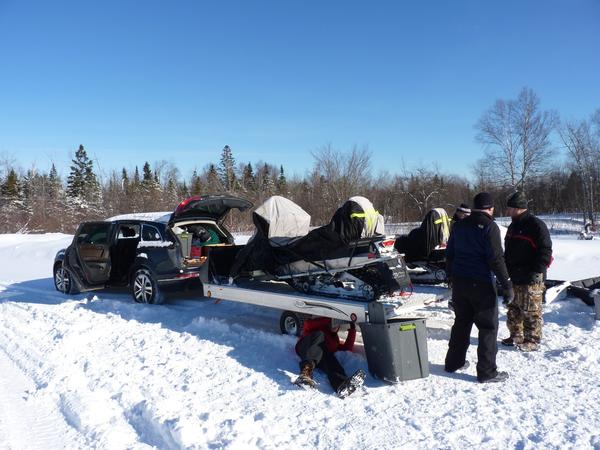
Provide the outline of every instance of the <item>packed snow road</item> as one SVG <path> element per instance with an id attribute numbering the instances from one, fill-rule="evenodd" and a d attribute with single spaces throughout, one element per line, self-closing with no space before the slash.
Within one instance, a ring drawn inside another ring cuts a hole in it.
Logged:
<path id="1" fill-rule="evenodd" d="M 498 357 L 499 368 L 510 371 L 511 378 L 503 385 L 480 385 L 475 382 L 475 346 L 469 352 L 471 367 L 466 373 L 449 375 L 442 370 L 452 316 L 444 303 L 423 310 L 422 315 L 428 318 L 430 378 L 390 386 L 367 376 L 366 389 L 343 401 L 334 397 L 325 378 L 317 374 L 318 392 L 300 391 L 290 383 L 298 368 L 293 348 L 296 339 L 278 334 L 278 312 L 252 306 L 179 297 L 168 304 L 159 306 L 133 304 L 127 292 L 98 292 L 65 297 L 55 291 L 50 276 L 54 252 L 70 241 L 69 236 L 51 234 L 34 236 L 0 235 L 0 448 L 105 448 L 469 448 L 600 448 L 600 326 L 594 320 L 592 309 L 576 299 L 563 299 L 548 303 L 545 312 L 544 344 L 539 352 L 527 354 L 501 348 Z M 600 241 L 574 241 L 555 238 L 555 258 L 550 277 L 582 278 L 593 275 L 600 265 Z M 361 345 L 355 353 L 339 355 L 348 372 L 367 367 Z M 434 295 L 437 288 L 425 288 L 418 295 Z M 503 310 L 499 334 L 506 335 Z"/>

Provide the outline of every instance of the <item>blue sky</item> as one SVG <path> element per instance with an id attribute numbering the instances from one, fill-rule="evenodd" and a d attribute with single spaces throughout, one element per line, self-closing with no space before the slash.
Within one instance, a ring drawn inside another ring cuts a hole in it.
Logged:
<path id="1" fill-rule="evenodd" d="M 373 152 L 373 169 L 400 172 L 403 160 L 409 167 L 436 162 L 446 171 L 469 177 L 471 165 L 483 152 L 474 139 L 474 123 L 497 98 L 514 98 L 524 85 L 536 90 L 545 108 L 556 109 L 565 118 L 584 118 L 600 106 L 600 2 L 593 0 L 367 2 L 363 1 L 221 1 L 139 1 L 63 2 L 0 0 L 0 154 L 16 156 L 20 166 L 46 169 L 53 159 L 64 176 L 72 153 L 83 143 L 104 171 L 162 160 L 174 162 L 185 175 L 217 159 L 224 144 L 230 145 L 238 161 L 264 160 L 287 167 L 288 173 L 302 173 L 312 166 L 310 151 L 328 143 L 340 149 L 368 145 Z"/>

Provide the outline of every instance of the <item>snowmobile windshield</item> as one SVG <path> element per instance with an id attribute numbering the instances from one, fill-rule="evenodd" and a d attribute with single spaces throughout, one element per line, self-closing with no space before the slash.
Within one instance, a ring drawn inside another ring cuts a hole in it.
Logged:
<path id="1" fill-rule="evenodd" d="M 252 203 L 247 200 L 237 197 L 225 195 L 208 195 L 204 196 L 197 196 L 191 197 L 181 202 L 171 216 L 170 221 L 172 223 L 184 220 L 195 219 L 211 219 L 217 222 L 222 221 L 231 209 L 238 209 L 243 212 L 252 207 Z"/>

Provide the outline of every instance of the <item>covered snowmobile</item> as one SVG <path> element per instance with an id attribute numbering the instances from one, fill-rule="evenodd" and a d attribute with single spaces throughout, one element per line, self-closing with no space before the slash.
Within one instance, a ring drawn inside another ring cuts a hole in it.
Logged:
<path id="1" fill-rule="evenodd" d="M 381 297 L 400 293 L 410 282 L 404 262 L 394 249 L 394 238 L 385 237 L 383 218 L 373 207 L 370 201 L 363 197 L 352 197 L 336 211 L 329 224 L 310 230 L 310 216 L 300 207 L 284 197 L 276 196 L 270 198 L 253 213 L 253 221 L 256 227 L 255 234 L 237 256 L 231 272 L 233 278 L 273 279 L 287 282 L 299 292 L 369 301 Z"/>
<path id="2" fill-rule="evenodd" d="M 403 254 L 412 280 L 418 283 L 435 284 L 445 282 L 447 278 L 445 268 L 445 248 L 447 244 L 450 232 L 450 218 L 443 208 L 434 208 L 427 213 L 420 226 L 410 231 L 408 235 L 396 236 L 395 247 L 399 253 Z"/>

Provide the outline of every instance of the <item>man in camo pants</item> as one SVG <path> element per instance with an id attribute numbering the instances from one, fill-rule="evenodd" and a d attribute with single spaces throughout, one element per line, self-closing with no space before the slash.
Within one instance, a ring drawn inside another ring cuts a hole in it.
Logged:
<path id="1" fill-rule="evenodd" d="M 505 262 L 514 287 L 514 300 L 508 304 L 507 321 L 510 336 L 502 341 L 503 345 L 511 346 L 516 345 L 521 351 L 533 351 L 537 350 L 541 341 L 543 321 L 542 314 L 542 306 L 545 290 L 544 282 L 546 271 L 552 260 L 552 244 L 547 227 L 542 221 L 527 211 L 527 201 L 523 192 L 517 191 L 508 198 L 508 213 L 512 219 L 505 238 Z"/>

